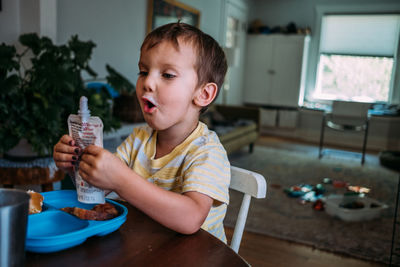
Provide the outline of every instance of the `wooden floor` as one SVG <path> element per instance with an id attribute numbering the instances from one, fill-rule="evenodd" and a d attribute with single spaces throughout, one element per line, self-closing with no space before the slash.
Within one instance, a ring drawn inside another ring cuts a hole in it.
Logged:
<path id="1" fill-rule="evenodd" d="M 387 265 L 374 262 L 370 262 L 338 254 L 331 253 L 313 248 L 309 246 L 283 240 L 263 235 L 244 231 L 239 253 L 251 266 L 276 267 L 280 266 L 289 267 L 293 266 L 298 267 L 312 267 L 316 266 L 327 267 L 379 267 Z M 313 144 L 301 143 L 296 141 L 272 137 L 261 137 L 256 143 L 285 149 L 302 151 L 306 153 L 312 153 L 318 156 L 318 146 Z M 379 164 L 378 156 L 376 151 L 369 151 L 366 155 L 366 164 Z M 329 147 L 333 152 L 342 153 L 345 157 L 352 153 L 359 153 L 356 151 L 346 150 L 336 147 Z M 229 245 L 233 232 L 232 228 L 226 228 L 226 233 Z"/>
<path id="2" fill-rule="evenodd" d="M 387 265 L 385 265 L 373 262 L 369 262 L 349 257 L 331 253 L 320 250 L 314 249 L 312 247 L 267 236 L 244 231 L 239 251 L 239 255 L 247 261 L 251 266 L 270 267 L 339 267 L 382 267 Z M 226 228 L 226 233 L 229 245 L 233 231 L 231 228 Z"/>

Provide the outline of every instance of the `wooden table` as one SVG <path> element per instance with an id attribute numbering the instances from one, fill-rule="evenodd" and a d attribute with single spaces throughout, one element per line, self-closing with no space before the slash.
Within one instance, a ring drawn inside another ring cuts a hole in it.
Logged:
<path id="1" fill-rule="evenodd" d="M 159 224 L 137 209 L 125 202 L 123 203 L 128 209 L 127 221 L 116 231 L 108 235 L 101 237 L 94 237 L 90 238 L 80 245 L 69 249 L 57 252 L 44 254 L 26 252 L 26 266 L 73 266 L 75 267 L 82 266 L 188 266 L 192 267 L 197 266 L 249 266 L 246 262 L 228 246 L 207 232 L 202 229 L 193 235 L 185 235 L 179 234 Z"/>

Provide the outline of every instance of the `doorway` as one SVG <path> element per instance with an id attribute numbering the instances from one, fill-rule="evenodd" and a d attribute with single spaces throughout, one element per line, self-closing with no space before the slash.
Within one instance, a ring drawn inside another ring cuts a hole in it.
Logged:
<path id="1" fill-rule="evenodd" d="M 231 1 L 227 1 L 226 6 L 226 33 L 224 46 L 228 62 L 228 70 L 222 90 L 222 100 L 223 104 L 236 105 L 241 105 L 243 102 L 243 88 L 244 58 L 246 46 L 247 18 L 247 9 Z"/>

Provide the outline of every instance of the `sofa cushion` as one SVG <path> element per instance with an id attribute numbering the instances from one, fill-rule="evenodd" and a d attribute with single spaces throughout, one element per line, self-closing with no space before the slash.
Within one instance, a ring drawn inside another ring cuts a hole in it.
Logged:
<path id="1" fill-rule="evenodd" d="M 207 112 L 201 115 L 200 120 L 207 124 L 209 129 L 215 131 L 228 154 L 237 150 L 246 145 L 250 145 L 250 152 L 252 149 L 252 145 L 258 139 L 259 115 L 259 109 L 250 107 L 240 106 L 216 105 L 212 105 Z"/>
<path id="2" fill-rule="evenodd" d="M 257 140 L 258 136 L 258 134 L 256 131 L 252 131 L 245 135 L 242 135 L 235 138 L 227 141 L 223 141 L 222 143 L 227 153 L 229 154 L 245 146 L 249 145 L 253 143 Z"/>
<path id="3" fill-rule="evenodd" d="M 249 122 L 249 124 L 241 126 L 216 126 L 215 130 L 220 139 L 221 142 L 223 143 L 229 140 L 238 138 L 239 137 L 245 135 L 247 135 L 252 132 L 256 132 L 257 126 L 254 122 Z"/>

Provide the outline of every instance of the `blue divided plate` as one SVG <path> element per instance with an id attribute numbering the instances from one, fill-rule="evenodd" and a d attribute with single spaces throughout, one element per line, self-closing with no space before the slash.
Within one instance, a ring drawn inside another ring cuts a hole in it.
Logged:
<path id="1" fill-rule="evenodd" d="M 66 249 L 83 243 L 88 237 L 95 236 L 101 236 L 106 235 L 118 229 L 126 220 L 128 211 L 126 207 L 112 200 L 106 199 L 106 202 L 113 204 L 119 212 L 118 216 L 110 220 L 102 221 L 82 220 L 59 209 L 66 207 L 77 207 L 87 209 L 93 208 L 96 204 L 85 204 L 78 201 L 76 191 L 72 190 L 61 190 L 41 193 L 44 197 L 43 209 L 41 213 L 29 215 L 26 242 L 26 250 L 31 252 L 44 253 L 54 252 Z"/>

